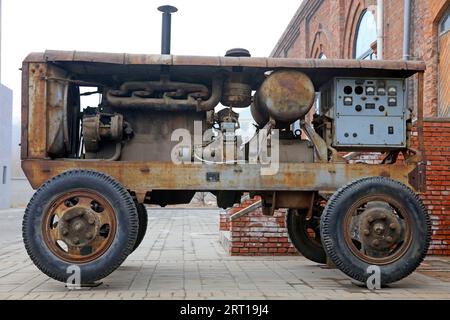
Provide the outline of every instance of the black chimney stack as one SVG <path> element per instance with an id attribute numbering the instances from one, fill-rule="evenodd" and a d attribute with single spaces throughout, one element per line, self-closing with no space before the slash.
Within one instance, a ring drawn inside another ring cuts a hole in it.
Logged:
<path id="1" fill-rule="evenodd" d="M 158 10 L 162 12 L 162 31 L 161 50 L 161 54 L 170 54 L 171 34 L 171 13 L 174 13 L 178 11 L 176 7 L 168 5 L 166 5 L 158 7 Z"/>

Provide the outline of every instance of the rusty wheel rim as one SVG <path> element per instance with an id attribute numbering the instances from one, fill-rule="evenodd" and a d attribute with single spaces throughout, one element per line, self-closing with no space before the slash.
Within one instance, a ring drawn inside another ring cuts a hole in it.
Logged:
<path id="1" fill-rule="evenodd" d="M 68 262 L 75 263 L 86 263 L 94 260 L 103 255 L 109 248 L 115 236 L 117 223 L 115 213 L 109 202 L 101 195 L 93 191 L 74 191 L 57 196 L 48 207 L 44 210 L 44 214 L 42 226 L 42 232 L 44 241 L 51 252 L 59 258 Z"/>
<path id="2" fill-rule="evenodd" d="M 405 207 L 392 197 L 385 195 L 371 195 L 363 198 L 356 202 L 345 212 L 344 221 L 344 240 L 351 251 L 360 259 L 368 264 L 385 265 L 394 262 L 401 258 L 409 248 L 412 242 L 411 219 L 409 214 Z M 376 203 L 378 207 L 373 206 Z"/>

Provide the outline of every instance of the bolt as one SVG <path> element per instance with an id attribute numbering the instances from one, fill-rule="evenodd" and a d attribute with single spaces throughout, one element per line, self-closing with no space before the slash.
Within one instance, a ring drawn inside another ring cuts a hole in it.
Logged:
<path id="1" fill-rule="evenodd" d="M 363 233 L 364 233 L 365 236 L 369 236 L 370 235 L 370 231 L 368 229 L 364 229 Z"/>
<path id="2" fill-rule="evenodd" d="M 373 240 L 372 244 L 374 247 L 378 247 L 379 245 L 380 244 L 378 239 L 374 239 L 376 240 Z"/>
<path id="3" fill-rule="evenodd" d="M 87 232 L 89 233 L 86 233 L 86 238 L 89 240 L 93 239 L 93 234 L 91 232 Z"/>
<path id="4" fill-rule="evenodd" d="M 78 237 L 74 237 L 76 238 L 73 238 L 73 243 L 77 245 L 78 243 L 79 245 L 80 241 Z"/>
<path id="5" fill-rule="evenodd" d="M 383 224 L 380 223 L 376 223 L 374 227 L 374 230 L 376 234 L 380 235 L 384 232 L 385 228 Z"/>
<path id="6" fill-rule="evenodd" d="M 91 225 L 93 225 L 95 223 L 95 219 L 93 217 L 89 217 L 88 219 L 88 223 Z"/>
<path id="7" fill-rule="evenodd" d="M 65 228 L 63 229 L 62 230 L 62 235 L 65 236 L 70 232 Z"/>
<path id="8" fill-rule="evenodd" d="M 81 223 L 76 223 L 74 226 L 75 231 L 80 231 L 83 227 Z"/>
<path id="9" fill-rule="evenodd" d="M 391 230 L 395 230 L 396 229 L 396 225 L 393 223 L 392 222 L 389 226 L 389 227 Z"/>
<path id="10" fill-rule="evenodd" d="M 368 219 L 368 222 L 371 223 L 375 220 L 374 219 L 371 215 Z"/>
<path id="11" fill-rule="evenodd" d="M 393 238 L 391 236 L 387 236 L 389 237 L 386 237 L 386 241 L 389 243 L 392 243 L 393 242 Z"/>

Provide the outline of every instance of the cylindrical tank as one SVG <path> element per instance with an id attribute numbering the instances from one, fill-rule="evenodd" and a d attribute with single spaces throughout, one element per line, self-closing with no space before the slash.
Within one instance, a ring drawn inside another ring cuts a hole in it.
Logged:
<path id="1" fill-rule="evenodd" d="M 264 81 L 257 92 L 255 96 L 252 114 L 259 116 L 255 121 L 261 126 L 260 121 L 266 121 L 265 115 L 269 115 L 277 121 L 291 123 L 307 114 L 313 105 L 315 94 L 314 86 L 310 78 L 305 74 L 301 72 L 293 70 L 281 70 L 270 74 Z"/>
<path id="2" fill-rule="evenodd" d="M 252 103 L 250 108 L 251 114 L 256 123 L 259 127 L 264 127 L 264 126 L 269 120 L 269 115 L 266 109 L 258 108 L 257 105 L 259 105 L 257 101 L 257 95 L 255 94 L 253 99 L 255 100 Z"/>

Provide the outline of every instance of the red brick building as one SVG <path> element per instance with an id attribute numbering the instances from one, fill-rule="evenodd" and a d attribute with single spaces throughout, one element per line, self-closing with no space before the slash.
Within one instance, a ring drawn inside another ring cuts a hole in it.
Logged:
<path id="1" fill-rule="evenodd" d="M 450 0 L 304 0 L 273 50 L 271 56 L 298 58 L 384 59 L 388 60 L 401 59 L 424 60 L 427 66 L 425 77 L 425 92 L 424 129 L 425 155 L 427 162 L 427 192 L 422 196 L 431 216 L 433 225 L 433 240 L 430 249 L 431 254 L 450 254 Z M 221 228 L 230 230 L 231 238 L 229 242 L 231 254 L 290 254 L 294 252 L 287 240 L 282 213 L 278 213 L 270 222 L 257 211 L 249 216 L 227 224 L 223 223 Z M 409 89 L 413 98 L 417 89 L 416 79 L 409 79 Z M 404 41 L 405 32 L 409 30 L 409 43 Z M 262 233 L 262 240 L 250 236 Z M 412 97 L 410 103 L 416 104 Z M 272 242 L 278 245 L 266 245 Z M 221 219 L 226 222 L 227 217 Z"/>

